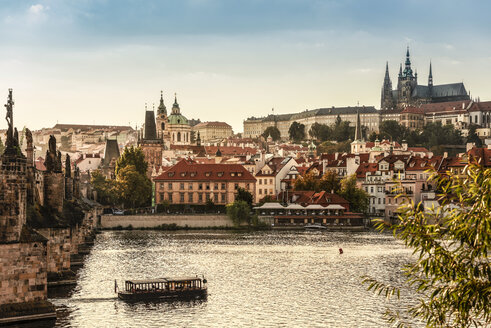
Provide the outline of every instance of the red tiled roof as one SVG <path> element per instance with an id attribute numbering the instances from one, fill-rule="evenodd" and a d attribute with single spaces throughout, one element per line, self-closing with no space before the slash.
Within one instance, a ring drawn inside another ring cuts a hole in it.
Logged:
<path id="1" fill-rule="evenodd" d="M 356 177 L 359 178 L 365 178 L 367 172 L 376 172 L 378 169 L 378 164 L 376 163 L 367 163 L 365 162 L 360 164 L 356 171 Z"/>
<path id="2" fill-rule="evenodd" d="M 408 147 L 409 152 L 410 151 L 417 152 L 429 152 L 427 151 L 429 150 L 424 147 Z"/>
<path id="3" fill-rule="evenodd" d="M 219 146 L 221 147 L 213 146 L 205 146 L 205 150 L 207 154 L 211 155 L 215 155 L 218 149 L 219 149 L 222 154 L 222 156 L 227 156 L 246 155 L 250 154 L 251 155 L 256 154 L 257 150 L 254 148 L 249 147 L 227 146 Z"/>
<path id="4" fill-rule="evenodd" d="M 485 102 L 477 102 L 473 103 L 469 109 L 469 111 L 491 111 L 491 101 L 487 101 Z"/>
<path id="5" fill-rule="evenodd" d="M 410 107 L 406 107 L 401 113 L 405 113 L 422 114 L 422 116 L 425 112 L 423 108 L 419 107 L 415 107 L 409 106 Z"/>
<path id="6" fill-rule="evenodd" d="M 349 202 L 345 199 L 337 194 L 331 193 L 324 191 L 317 192 L 313 191 L 291 191 L 287 192 L 279 192 L 277 199 L 282 200 L 288 198 L 288 202 L 307 205 L 308 204 L 319 204 L 325 206 L 332 204 L 338 204 L 346 208 L 347 211 L 349 211 Z M 296 198 L 294 202 L 293 201 L 294 198 Z"/>
<path id="7" fill-rule="evenodd" d="M 470 100 L 462 100 L 460 101 L 444 102 L 438 103 L 434 103 L 422 104 L 421 107 L 424 111 L 425 114 L 443 112 L 461 111 L 466 109 L 470 102 Z"/>
<path id="8" fill-rule="evenodd" d="M 201 164 L 191 160 L 182 160 L 160 175 L 154 178 L 155 181 L 167 181 L 171 180 L 186 181 L 245 181 L 255 182 L 256 180 L 241 164 Z"/>

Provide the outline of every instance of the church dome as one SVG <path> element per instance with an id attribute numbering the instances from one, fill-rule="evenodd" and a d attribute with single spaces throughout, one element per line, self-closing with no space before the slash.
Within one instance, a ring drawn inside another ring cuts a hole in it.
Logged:
<path id="1" fill-rule="evenodd" d="M 171 114 L 168 118 L 168 124 L 174 125 L 181 124 L 189 125 L 187 118 L 185 117 L 181 114 Z"/>

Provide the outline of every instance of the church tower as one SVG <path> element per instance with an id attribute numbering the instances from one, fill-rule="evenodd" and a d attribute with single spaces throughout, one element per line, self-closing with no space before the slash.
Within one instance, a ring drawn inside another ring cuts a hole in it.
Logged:
<path id="1" fill-rule="evenodd" d="M 157 136 L 160 138 L 166 139 L 167 129 L 166 131 L 167 126 L 166 125 L 168 120 L 166 107 L 164 104 L 163 95 L 163 91 L 161 91 L 161 94 L 160 103 L 158 107 L 156 121 Z"/>
<path id="2" fill-rule="evenodd" d="M 406 54 L 405 67 L 403 72 L 402 69 L 402 64 L 399 75 L 398 90 L 398 103 L 403 107 L 407 107 L 411 102 L 411 95 L 417 84 L 417 80 L 415 76 L 411 67 L 409 48 L 408 46 Z"/>
<path id="3" fill-rule="evenodd" d="M 383 86 L 382 88 L 381 103 L 381 109 L 391 109 L 395 107 L 394 100 L 392 94 L 392 83 L 390 79 L 388 65 L 388 61 L 386 64 L 386 69 Z"/>

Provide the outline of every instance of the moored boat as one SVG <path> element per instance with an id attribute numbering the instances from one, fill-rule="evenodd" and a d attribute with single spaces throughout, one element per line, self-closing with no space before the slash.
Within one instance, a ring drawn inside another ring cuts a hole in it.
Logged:
<path id="1" fill-rule="evenodd" d="M 196 276 L 197 277 L 186 278 L 162 278 L 143 280 L 125 280 L 124 290 L 119 290 L 119 289 L 115 280 L 115 291 L 120 299 L 125 300 L 141 301 L 144 300 L 183 300 L 204 299 L 207 295 L 207 281 L 203 276 L 203 278 Z"/>
<path id="2" fill-rule="evenodd" d="M 326 226 L 324 226 L 318 223 L 315 223 L 311 224 L 306 224 L 304 227 L 305 229 L 310 230 L 322 230 L 327 229 Z"/>

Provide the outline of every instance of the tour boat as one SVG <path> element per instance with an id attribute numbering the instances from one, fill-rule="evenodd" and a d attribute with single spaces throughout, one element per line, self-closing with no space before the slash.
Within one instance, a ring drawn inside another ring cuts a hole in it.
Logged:
<path id="1" fill-rule="evenodd" d="M 197 277 L 183 278 L 161 278 L 145 280 L 126 280 L 125 283 L 124 290 L 119 290 L 115 279 L 115 291 L 120 299 L 125 300 L 143 301 L 144 300 L 184 300 L 203 299 L 207 297 L 207 280 L 203 277 Z"/>

